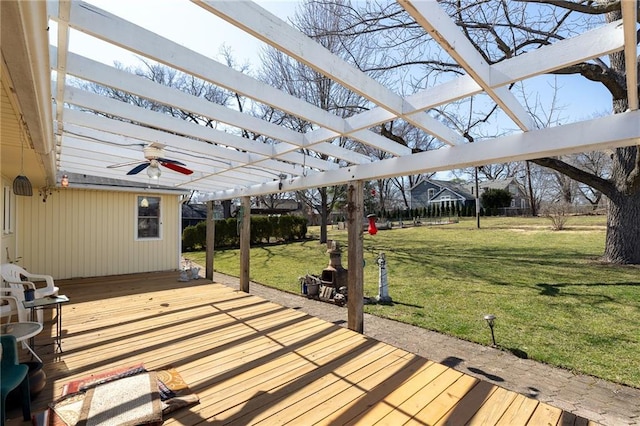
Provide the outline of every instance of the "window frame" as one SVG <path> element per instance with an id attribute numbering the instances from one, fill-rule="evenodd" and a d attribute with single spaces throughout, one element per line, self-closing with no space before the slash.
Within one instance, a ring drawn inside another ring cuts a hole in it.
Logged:
<path id="1" fill-rule="evenodd" d="M 162 240 L 163 233 L 162 220 L 162 207 L 163 209 L 162 197 L 158 196 L 138 195 L 136 197 L 134 227 L 134 236 L 136 241 L 151 241 Z M 150 220 L 155 219 L 157 222 L 157 235 L 149 236 L 141 236 L 140 220 L 145 219 Z M 142 215 L 141 209 L 145 207 L 141 206 L 143 198 L 149 202 L 151 207 L 157 200 L 157 215 Z"/>

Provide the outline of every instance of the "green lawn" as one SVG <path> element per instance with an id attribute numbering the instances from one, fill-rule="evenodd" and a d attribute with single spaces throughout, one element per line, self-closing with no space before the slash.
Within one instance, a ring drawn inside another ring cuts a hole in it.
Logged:
<path id="1" fill-rule="evenodd" d="M 379 252 L 386 253 L 390 295 L 394 302 L 392 306 L 366 305 L 366 312 L 408 323 L 483 344 L 491 344 L 490 334 L 482 315 L 489 313 L 496 314 L 496 339 L 499 346 L 507 350 L 526 354 L 529 358 L 640 388 L 640 267 L 606 265 L 597 261 L 604 247 L 605 217 L 590 216 L 569 219 L 566 231 L 550 231 L 550 222 L 541 218 L 482 218 L 481 229 L 475 229 L 475 219 L 468 219 L 452 225 L 426 226 L 380 231 L 376 236 L 364 235 L 365 259 L 365 296 L 377 295 L 378 270 L 375 260 Z M 310 228 L 315 241 L 251 248 L 251 279 L 269 286 L 291 292 L 299 292 L 298 277 L 307 273 L 319 274 L 329 261 L 325 246 L 317 242 L 318 228 Z M 238 276 L 238 249 L 215 252 L 215 270 Z M 330 237 L 346 245 L 347 231 L 330 230 Z M 204 253 L 186 253 L 187 257 L 204 264 Z M 345 249 L 342 264 L 348 268 Z"/>

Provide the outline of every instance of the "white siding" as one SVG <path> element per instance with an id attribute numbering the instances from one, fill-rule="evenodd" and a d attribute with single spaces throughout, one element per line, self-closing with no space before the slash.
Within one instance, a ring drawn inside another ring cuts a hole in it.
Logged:
<path id="1" fill-rule="evenodd" d="M 17 220 L 18 252 L 15 256 L 22 256 L 21 265 L 34 272 L 49 274 L 59 279 L 65 278 L 103 276 L 142 272 L 177 270 L 181 243 L 180 239 L 179 198 L 174 195 L 144 193 L 161 197 L 161 214 L 162 238 L 158 240 L 135 240 L 137 193 L 68 189 L 55 190 L 44 203 L 35 193 L 33 197 L 18 197 Z"/>

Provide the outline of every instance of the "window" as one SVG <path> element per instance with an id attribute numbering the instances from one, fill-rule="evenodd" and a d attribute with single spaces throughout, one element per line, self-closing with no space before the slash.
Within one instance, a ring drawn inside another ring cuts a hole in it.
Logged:
<path id="1" fill-rule="evenodd" d="M 429 188 L 427 194 L 428 192 L 428 200 L 430 200 L 434 197 L 435 193 L 435 189 L 431 188 Z"/>
<path id="2" fill-rule="evenodd" d="M 3 215 L 2 224 L 3 222 L 2 233 L 5 234 L 9 234 L 13 233 L 14 229 L 14 221 L 13 212 L 15 196 L 9 186 L 3 186 Z"/>
<path id="3" fill-rule="evenodd" d="M 160 197 L 137 196 L 137 239 L 156 239 L 160 238 Z"/>

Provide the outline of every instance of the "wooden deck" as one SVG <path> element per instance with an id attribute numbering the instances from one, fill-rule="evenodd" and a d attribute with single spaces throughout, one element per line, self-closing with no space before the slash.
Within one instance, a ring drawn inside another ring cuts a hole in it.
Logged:
<path id="1" fill-rule="evenodd" d="M 548 425 L 588 424 L 587 420 L 472 377 L 296 310 L 204 280 L 179 283 L 175 272 L 61 281 L 56 282 L 72 301 L 63 307 L 63 353 L 56 359 L 51 345 L 36 348 L 46 364 L 47 386 L 34 402 L 34 411 L 43 410 L 52 399 L 60 396 L 63 384 L 73 379 L 119 367 L 143 363 L 149 369 L 176 368 L 200 399 L 200 404 L 174 412 L 165 420 L 166 425 L 226 424 L 246 425 L 251 424 L 342 425 L 461 424 Z M 22 424 L 19 411 L 14 409 L 9 425 Z M 51 341 L 48 326 L 35 343 Z"/>

